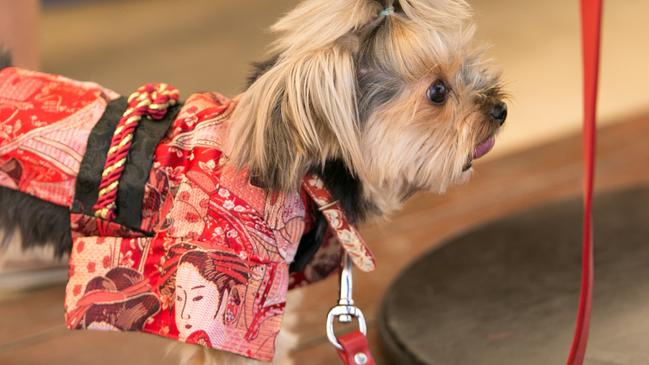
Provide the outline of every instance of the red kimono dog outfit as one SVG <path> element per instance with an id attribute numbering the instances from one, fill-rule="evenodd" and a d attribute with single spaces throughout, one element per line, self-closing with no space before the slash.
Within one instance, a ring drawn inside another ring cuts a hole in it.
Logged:
<path id="1" fill-rule="evenodd" d="M 279 331 L 288 287 L 321 279 L 339 267 L 340 242 L 364 270 L 371 270 L 373 262 L 354 229 L 346 223 L 342 210 L 331 198 L 316 176 L 306 178 L 303 189 L 288 194 L 270 193 L 251 185 L 247 176 L 232 165 L 223 151 L 231 114 L 237 103 L 214 93 L 193 94 L 182 106 L 170 107 L 163 121 L 143 120 L 135 133 L 115 202 L 116 214 L 108 219 L 98 218 L 94 212 L 107 152 L 120 115 L 127 111 L 128 102 L 113 92 L 92 83 L 83 83 L 56 76 L 10 68 L 0 70 L 0 185 L 24 192 L 46 201 L 70 208 L 73 243 L 65 302 L 67 326 L 72 329 L 97 329 L 147 332 L 267 361 L 273 358 L 275 337 Z M 288 274 L 301 238 L 308 230 L 312 210 L 319 207 L 329 222 L 332 232 L 303 271 Z"/>

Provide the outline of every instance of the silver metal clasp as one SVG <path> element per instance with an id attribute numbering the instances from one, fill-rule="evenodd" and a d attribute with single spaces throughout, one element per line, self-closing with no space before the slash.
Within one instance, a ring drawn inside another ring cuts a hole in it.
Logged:
<path id="1" fill-rule="evenodd" d="M 357 319 L 360 331 L 365 335 L 367 334 L 367 328 L 364 316 L 361 310 L 355 306 L 352 296 L 353 284 L 352 276 L 353 264 L 351 259 L 347 253 L 343 251 L 339 276 L 340 283 L 339 290 L 339 299 L 337 305 L 330 310 L 327 316 L 326 330 L 328 341 L 339 350 L 343 350 L 335 335 L 334 326 L 334 318 L 337 317 L 339 323 L 351 323 L 355 317 Z"/>

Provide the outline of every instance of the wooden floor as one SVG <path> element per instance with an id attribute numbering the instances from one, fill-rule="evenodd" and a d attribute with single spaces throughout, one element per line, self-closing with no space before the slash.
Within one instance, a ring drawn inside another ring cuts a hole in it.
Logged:
<path id="1" fill-rule="evenodd" d="M 580 137 L 575 135 L 484 163 L 477 163 L 475 177 L 469 184 L 454 189 L 442 196 L 421 194 L 411 199 L 404 210 L 390 221 L 362 226 L 363 234 L 374 250 L 378 260 L 378 269 L 372 274 L 356 274 L 355 299 L 368 318 L 371 346 L 379 364 L 388 363 L 381 351 L 374 320 L 385 289 L 401 269 L 421 253 L 438 245 L 445 239 L 491 219 L 515 212 L 537 204 L 577 194 L 581 190 Z M 57 286 L 16 294 L 0 302 L 0 364 L 6 365 L 147 364 L 173 364 L 173 358 L 165 357 L 163 348 L 166 341 L 151 335 L 73 331 L 65 330 L 63 320 L 63 287 Z M 649 115 L 642 115 L 623 122 L 614 124 L 600 130 L 596 185 L 599 191 L 640 184 L 649 184 L 649 146 L 646 139 L 649 134 Z M 321 283 L 302 289 L 305 299 L 299 314 L 299 323 L 295 329 L 302 337 L 292 356 L 298 364 L 321 365 L 337 364 L 337 356 L 327 341 L 324 332 L 325 314 L 336 299 L 336 281 L 332 278 Z"/>

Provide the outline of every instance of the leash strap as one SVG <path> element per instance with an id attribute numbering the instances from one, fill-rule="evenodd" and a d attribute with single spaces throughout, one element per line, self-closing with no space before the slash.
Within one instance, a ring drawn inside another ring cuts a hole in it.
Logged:
<path id="1" fill-rule="evenodd" d="M 583 133 L 583 187 L 584 191 L 583 202 L 583 238 L 581 288 L 579 304 L 574 336 L 569 356 L 566 365 L 581 365 L 584 361 L 587 345 L 592 305 L 592 294 L 594 278 L 594 263 L 593 250 L 592 203 L 594 180 L 594 170 L 596 138 L 596 110 L 600 47 L 602 0 L 581 0 L 581 16 L 584 76 L 584 110 Z"/>
<path id="2" fill-rule="evenodd" d="M 339 203 L 326 188 L 321 178 L 314 174 L 306 176 L 303 180 L 302 187 L 316 204 L 328 223 L 330 228 L 343 248 L 346 254 L 348 254 L 355 265 L 361 270 L 365 272 L 373 271 L 376 265 L 375 258 L 360 234 L 352 224 L 348 220 L 343 209 Z"/>
<path id="3" fill-rule="evenodd" d="M 338 353 L 342 360 L 344 365 L 375 365 L 375 362 L 369 350 L 368 340 L 364 334 L 358 330 L 344 335 L 337 338 L 343 350 L 338 350 Z"/>
<path id="4" fill-rule="evenodd" d="M 355 306 L 352 296 L 353 286 L 352 274 L 353 266 L 352 259 L 349 254 L 343 252 L 341 263 L 341 268 L 339 274 L 339 299 L 337 305 L 332 308 L 327 315 L 326 328 L 327 337 L 330 342 L 336 349 L 343 362 L 344 365 L 374 365 L 375 363 L 369 349 L 369 345 L 366 336 L 367 332 L 367 328 L 364 316 L 361 310 Z M 358 329 L 350 333 L 338 337 L 335 335 L 334 324 L 336 320 L 340 323 L 351 323 L 355 318 L 358 323 Z"/>
<path id="5" fill-rule="evenodd" d="M 375 267 L 375 258 L 354 226 L 349 223 L 342 208 L 326 188 L 323 181 L 316 174 L 305 176 L 302 186 L 319 208 L 342 247 L 342 251 L 339 275 L 339 298 L 337 303 L 329 312 L 327 316 L 326 327 L 327 338 L 336 349 L 344 364 L 345 365 L 375 365 L 366 336 L 367 328 L 363 312 L 355 305 L 352 297 L 353 287 L 352 271 L 355 264 L 362 271 L 372 271 Z M 334 326 L 335 322 L 344 323 L 351 323 L 355 318 L 358 323 L 358 329 L 350 333 L 338 337 L 335 333 Z"/>

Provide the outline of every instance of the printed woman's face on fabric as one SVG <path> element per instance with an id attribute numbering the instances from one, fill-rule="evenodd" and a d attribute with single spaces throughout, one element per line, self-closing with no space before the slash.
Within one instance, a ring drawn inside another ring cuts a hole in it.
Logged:
<path id="1" fill-rule="evenodd" d="M 176 276 L 175 307 L 175 318 L 180 338 L 185 339 L 194 332 L 199 331 L 204 331 L 212 335 L 214 327 L 216 327 L 221 319 L 217 317 L 221 306 L 221 300 L 219 291 L 216 284 L 204 278 L 193 264 L 187 263 L 182 263 L 179 267 Z"/>
<path id="2" fill-rule="evenodd" d="M 233 253 L 216 251 L 190 250 L 183 254 L 178 264 L 175 276 L 174 307 L 175 323 L 179 333 L 179 338 L 188 342 L 198 340 L 208 342 L 212 345 L 224 342 L 224 337 L 228 332 L 226 327 L 237 325 L 243 303 L 241 291 L 248 283 L 250 272 L 248 264 Z"/>

